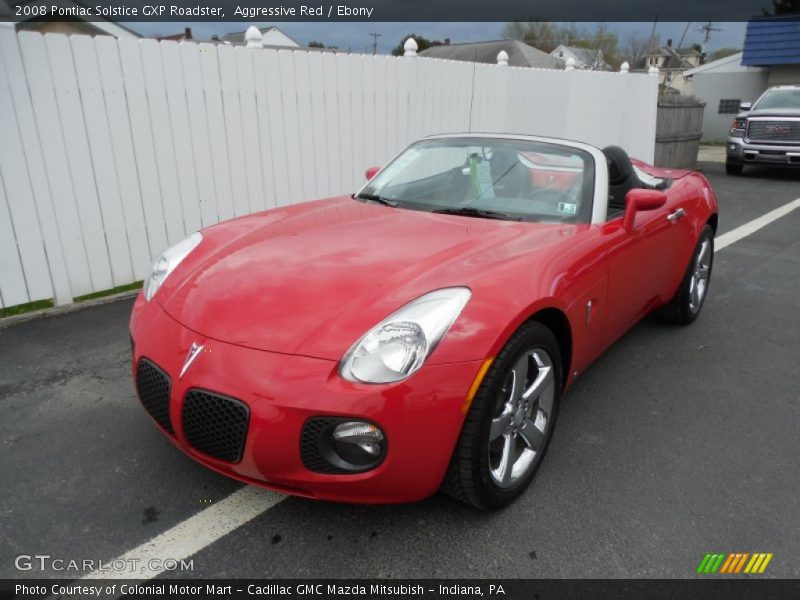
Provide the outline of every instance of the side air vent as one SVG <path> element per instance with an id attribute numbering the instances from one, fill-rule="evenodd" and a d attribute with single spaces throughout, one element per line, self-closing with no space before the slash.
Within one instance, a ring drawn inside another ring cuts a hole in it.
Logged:
<path id="1" fill-rule="evenodd" d="M 151 361 L 145 358 L 141 358 L 138 363 L 136 373 L 136 386 L 138 395 L 143 406 L 155 421 L 167 432 L 174 435 L 174 430 L 170 420 L 169 409 L 171 386 L 171 379 L 167 374 Z"/>

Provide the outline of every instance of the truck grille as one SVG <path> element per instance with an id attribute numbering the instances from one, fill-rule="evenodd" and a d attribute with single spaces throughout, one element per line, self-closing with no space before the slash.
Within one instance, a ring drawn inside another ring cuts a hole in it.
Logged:
<path id="1" fill-rule="evenodd" d="M 189 444 L 197 450 L 209 456 L 225 461 L 234 463 L 241 461 L 249 422 L 249 407 L 241 401 L 198 389 L 192 389 L 187 392 L 184 401 L 182 413 L 182 422 L 184 433 Z"/>
<path id="2" fill-rule="evenodd" d="M 170 420 L 169 409 L 171 386 L 171 380 L 168 375 L 151 361 L 145 358 L 141 358 L 138 363 L 136 373 L 136 386 L 138 395 L 143 406 L 155 421 L 166 431 L 174 436 L 174 430 Z"/>
<path id="3" fill-rule="evenodd" d="M 800 120 L 749 120 L 747 128 L 747 139 L 754 142 L 775 143 L 800 143 Z"/>

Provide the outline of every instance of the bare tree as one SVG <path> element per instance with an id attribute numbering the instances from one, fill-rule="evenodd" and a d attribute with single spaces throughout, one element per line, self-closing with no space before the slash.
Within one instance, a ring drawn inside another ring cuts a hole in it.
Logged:
<path id="1" fill-rule="evenodd" d="M 649 36 L 634 33 L 626 37 L 625 42 L 621 50 L 621 57 L 633 67 L 637 61 L 647 56 L 650 50 L 651 43 Z"/>

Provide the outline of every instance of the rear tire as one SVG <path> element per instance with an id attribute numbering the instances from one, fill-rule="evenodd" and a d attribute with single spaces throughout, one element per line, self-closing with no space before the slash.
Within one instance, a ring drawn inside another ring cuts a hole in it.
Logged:
<path id="1" fill-rule="evenodd" d="M 743 171 L 743 164 L 739 163 L 728 160 L 727 159 L 725 167 L 726 173 L 729 175 L 741 175 Z"/>
<path id="2" fill-rule="evenodd" d="M 441 490 L 458 500 L 484 510 L 499 509 L 509 504 L 525 491 L 539 467 L 549 444 L 557 416 L 562 386 L 562 368 L 559 344 L 551 331 L 539 322 L 528 322 L 513 335 L 494 360 L 478 390 L 466 418 Z"/>
<path id="3" fill-rule="evenodd" d="M 659 315 L 666 321 L 674 324 L 687 325 L 693 322 L 698 316 L 707 295 L 713 265 L 714 243 L 714 233 L 710 226 L 706 225 L 702 231 L 683 279 L 673 298 L 660 310 Z"/>

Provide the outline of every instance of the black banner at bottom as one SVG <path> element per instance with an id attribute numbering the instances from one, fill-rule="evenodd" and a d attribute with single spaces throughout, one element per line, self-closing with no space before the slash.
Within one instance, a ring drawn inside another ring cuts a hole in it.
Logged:
<path id="1" fill-rule="evenodd" d="M 48 598 L 109 600 L 120 598 L 128 600 L 218 599 L 251 600 L 395 600 L 399 598 L 417 598 L 429 600 L 468 600 L 629 599 L 723 598 L 728 599 L 782 598 L 800 599 L 800 580 L 740 579 L 716 577 L 705 579 L 681 580 L 620 580 L 561 579 L 433 580 L 410 579 L 364 580 L 272 580 L 244 579 L 222 580 L 160 579 L 143 581 L 129 580 L 0 580 L 0 599 L 29 599 Z"/>

